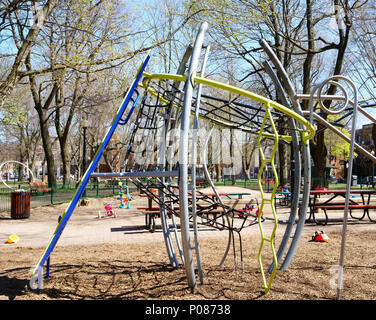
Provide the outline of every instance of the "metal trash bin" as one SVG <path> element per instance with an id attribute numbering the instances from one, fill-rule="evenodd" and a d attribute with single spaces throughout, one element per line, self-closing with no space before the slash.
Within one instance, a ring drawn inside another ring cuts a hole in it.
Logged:
<path id="1" fill-rule="evenodd" d="M 29 218 L 30 214 L 30 191 L 16 190 L 11 193 L 11 218 L 16 219 L 22 219 Z"/>

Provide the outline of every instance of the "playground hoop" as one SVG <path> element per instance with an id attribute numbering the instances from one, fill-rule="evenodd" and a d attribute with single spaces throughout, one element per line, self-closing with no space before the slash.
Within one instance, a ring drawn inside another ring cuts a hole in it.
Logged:
<path id="1" fill-rule="evenodd" d="M 8 160 L 10 161 L 6 161 L 0 164 L 0 173 L 2 168 L 2 167 L 9 163 L 16 163 L 25 167 L 31 175 L 33 180 L 34 178 L 33 173 L 28 167 L 28 166 L 23 163 L 13 160 Z M 3 179 L 1 175 L 0 174 L 0 179 L 3 184 L 10 189 L 14 189 L 6 183 Z"/>

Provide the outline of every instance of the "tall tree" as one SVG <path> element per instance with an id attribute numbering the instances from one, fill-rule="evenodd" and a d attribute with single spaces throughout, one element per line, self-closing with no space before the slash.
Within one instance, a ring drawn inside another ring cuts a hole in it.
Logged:
<path id="1" fill-rule="evenodd" d="M 78 118 L 84 113 L 89 113 L 94 101 L 121 100 L 122 93 L 129 84 L 133 66 L 131 62 L 125 69 L 124 63 L 134 60 L 136 66 L 139 55 L 168 42 L 179 32 L 196 13 L 190 10 L 181 15 L 167 35 L 157 39 L 152 37 L 157 31 L 149 28 L 146 23 L 142 23 L 143 15 L 135 19 L 135 11 L 130 10 L 128 3 L 117 0 L 105 1 L 83 0 L 79 1 L 65 0 L 57 2 L 51 1 L 18 1 L 4 9 L 14 14 L 5 16 L 10 22 L 6 29 L 18 50 L 16 69 L 17 80 L 13 85 L 22 80 L 28 80 L 34 104 L 38 114 L 50 185 L 56 183 L 54 159 L 51 134 L 57 134 L 61 151 L 65 180 L 69 173 L 69 154 L 67 146 L 69 134 L 73 124 L 78 122 Z M 43 4 L 47 8 L 55 7 L 52 13 L 48 11 L 50 17 L 41 24 L 29 26 L 31 13 L 36 4 Z M 109 81 L 101 94 L 95 90 L 98 79 L 108 75 L 105 71 L 112 69 L 117 71 L 110 75 L 117 81 L 114 89 Z M 16 5 L 23 3 L 22 15 L 18 14 Z M 32 32 L 28 38 L 27 30 L 32 30 L 37 26 L 38 33 Z M 25 52 L 23 48 L 24 43 L 30 44 Z M 10 81 L 4 81 L 3 86 L 8 85 Z M 55 130 L 50 129 L 54 123 Z"/>
<path id="2" fill-rule="evenodd" d="M 275 91 L 270 89 L 270 84 L 263 75 L 261 63 L 264 57 L 260 53 L 258 42 L 260 38 L 266 39 L 271 45 L 295 84 L 297 89 L 309 94 L 313 83 L 333 75 L 342 73 L 354 18 L 357 12 L 366 6 L 368 1 L 333 0 L 331 6 L 327 7 L 328 1 L 318 0 L 285 0 L 281 1 L 267 0 L 258 1 L 240 0 L 231 1 L 227 0 L 206 0 L 198 2 L 192 0 L 187 2 L 202 8 L 206 8 L 205 17 L 213 25 L 211 33 L 222 53 L 238 57 L 234 61 L 241 59 L 238 70 L 238 79 L 251 90 L 255 83 L 260 82 L 265 86 L 265 94 L 270 98 L 278 100 Z M 325 176 L 325 171 L 327 151 L 324 139 L 324 132 L 319 124 L 318 133 L 311 145 L 313 161 L 316 169 L 315 173 L 319 176 Z M 332 85 L 327 90 L 327 94 L 335 94 L 336 86 Z M 302 109 L 308 109 L 308 102 L 302 102 Z M 325 101 L 326 107 L 330 106 L 331 101 Z M 333 65 L 328 64 L 333 61 Z"/>

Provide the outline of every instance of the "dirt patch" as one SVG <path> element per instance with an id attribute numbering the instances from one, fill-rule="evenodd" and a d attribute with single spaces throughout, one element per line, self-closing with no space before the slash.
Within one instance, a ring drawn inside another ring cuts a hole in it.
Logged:
<path id="1" fill-rule="evenodd" d="M 42 249 L 32 248 L 10 248 L 3 251 L 1 261 L 0 284 L 0 298 L 5 299 L 172 299 L 259 299 L 263 300 L 276 299 L 335 299 L 337 290 L 330 288 L 334 275 L 331 268 L 338 264 L 341 238 L 340 233 L 330 233 L 330 243 L 320 243 L 310 242 L 308 236 L 303 239 L 292 264 L 287 271 L 277 270 L 270 294 L 264 296 L 259 267 L 257 261 L 258 237 L 245 237 L 244 242 L 244 273 L 241 269 L 238 256 L 238 269 L 234 268 L 233 255 L 229 255 L 223 267 L 217 267 L 226 243 L 225 239 L 208 239 L 200 241 L 203 264 L 205 284 L 198 286 L 193 294 L 187 286 L 184 269 L 172 269 L 166 258 L 166 250 L 163 242 L 144 244 L 108 244 L 85 246 L 71 246 L 57 247 L 52 256 L 51 278 L 44 281 L 42 293 L 38 294 L 28 289 L 29 272 L 37 257 L 42 253 Z M 349 232 L 345 264 L 343 299 L 376 299 L 376 282 L 375 278 L 376 260 L 374 253 L 376 241 L 372 232 Z M 271 257 L 270 253 L 263 256 L 264 265 L 267 267 Z"/>

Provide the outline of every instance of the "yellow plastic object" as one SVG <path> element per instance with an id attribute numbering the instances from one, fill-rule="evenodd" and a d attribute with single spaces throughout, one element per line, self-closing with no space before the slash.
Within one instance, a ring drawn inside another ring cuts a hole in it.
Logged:
<path id="1" fill-rule="evenodd" d="M 16 235 L 12 235 L 8 238 L 7 243 L 17 243 L 19 241 L 19 237 Z"/>
<path id="2" fill-rule="evenodd" d="M 265 113 L 263 121 L 260 129 L 260 133 L 258 137 L 258 146 L 260 154 L 261 160 L 261 165 L 258 176 L 258 183 L 261 195 L 261 203 L 259 212 L 258 217 L 258 222 L 260 230 L 261 237 L 261 241 L 259 250 L 258 255 L 258 260 L 262 277 L 265 293 L 266 294 L 269 292 L 273 281 L 278 263 L 274 246 L 275 235 L 278 223 L 278 219 L 274 203 L 274 199 L 277 187 L 279 183 L 278 180 L 278 175 L 274 164 L 275 156 L 277 149 L 279 140 L 279 136 L 277 131 L 270 111 L 270 107 L 269 103 L 265 103 Z M 261 144 L 262 134 L 263 129 L 267 120 L 269 120 L 273 130 L 274 134 L 273 141 L 274 139 L 274 144 L 272 152 L 271 157 L 267 159 L 263 153 Z M 265 195 L 262 187 L 261 180 L 263 172 L 266 163 L 270 163 L 272 168 L 275 179 L 274 185 L 270 199 L 265 198 Z M 270 243 L 273 256 L 273 269 L 269 279 L 269 282 L 267 283 L 264 272 L 262 262 L 262 252 L 264 245 L 265 240 Z M 269 201 L 272 211 L 274 220 L 274 224 L 273 229 L 269 238 L 265 237 L 261 221 L 261 218 L 263 214 L 263 209 L 266 201 Z"/>

